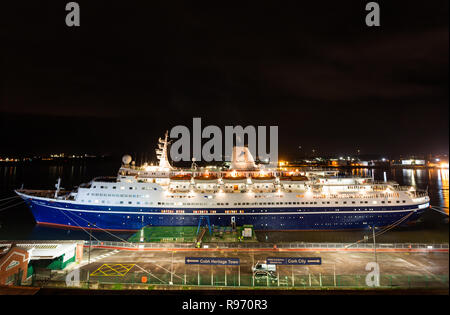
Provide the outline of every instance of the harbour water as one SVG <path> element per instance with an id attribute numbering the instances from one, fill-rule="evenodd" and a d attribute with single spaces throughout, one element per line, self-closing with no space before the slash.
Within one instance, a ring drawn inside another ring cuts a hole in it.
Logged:
<path id="1" fill-rule="evenodd" d="M 377 242 L 390 243 L 410 242 L 417 243 L 447 243 L 449 238 L 448 221 L 449 193 L 449 169 L 371 169 L 361 168 L 352 170 L 353 174 L 369 176 L 379 180 L 395 180 L 401 185 L 411 185 L 421 189 L 428 189 L 431 200 L 431 205 L 445 208 L 446 215 L 437 212 L 430 209 L 425 213 L 417 224 L 407 227 L 397 227 L 376 237 Z M 0 165 L 0 200 L 14 196 L 13 189 L 18 188 L 23 184 L 25 188 L 36 189 L 53 189 L 58 177 L 62 178 L 61 186 L 70 189 L 97 176 L 115 176 L 120 164 L 113 162 L 92 161 L 79 164 L 68 164 L 56 166 L 43 163 L 27 163 L 15 165 Z M 0 240 L 46 240 L 89 239 L 89 234 L 82 230 L 62 229 L 36 225 L 32 215 L 28 208 L 18 199 L 0 201 Z M 353 231 L 305 232 L 301 231 L 277 232 L 257 232 L 258 239 L 263 242 L 353 242 L 363 239 L 365 235 L 371 235 L 371 231 Z M 117 241 L 128 238 L 132 233 L 111 233 L 96 231 L 91 233 L 93 239 Z"/>

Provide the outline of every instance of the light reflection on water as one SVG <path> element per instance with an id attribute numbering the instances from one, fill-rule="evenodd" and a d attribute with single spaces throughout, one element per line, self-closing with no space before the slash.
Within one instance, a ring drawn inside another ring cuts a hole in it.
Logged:
<path id="1" fill-rule="evenodd" d="M 68 189 L 88 181 L 97 176 L 115 175 L 119 166 L 115 163 L 98 163 L 93 165 L 37 166 L 28 165 L 18 166 L 0 166 L 0 199 L 14 195 L 12 190 L 24 184 L 26 188 L 47 189 L 53 189 L 57 178 L 62 176 L 62 186 Z M 375 169 L 359 168 L 351 170 L 353 175 L 372 177 L 377 180 L 393 180 L 402 185 L 411 185 L 419 189 L 428 189 L 432 205 L 440 207 L 448 214 L 449 200 L 449 169 Z M 30 211 L 24 206 L 18 206 L 4 212 L 0 211 L 0 239 L 90 239 L 84 231 L 59 229 L 40 226 L 36 226 Z M 422 221 L 414 226 L 406 228 L 396 228 L 376 238 L 381 242 L 448 242 L 448 217 L 429 209 L 422 217 Z M 258 232 L 257 235 L 260 241 L 277 242 L 281 241 L 328 242 L 353 242 L 361 239 L 370 232 L 366 231 L 333 231 L 331 232 Z M 102 232 L 93 232 L 94 237 L 104 240 L 118 240 Z M 121 233 L 119 237 L 124 238 L 131 234 Z"/>
<path id="2" fill-rule="evenodd" d="M 448 216 L 449 212 L 449 170 L 447 169 L 443 169 L 438 171 L 438 181 L 437 179 L 438 186 L 441 192 L 441 193 L 438 194 L 439 198 L 441 204 L 445 207 L 444 210 L 447 214 Z"/>

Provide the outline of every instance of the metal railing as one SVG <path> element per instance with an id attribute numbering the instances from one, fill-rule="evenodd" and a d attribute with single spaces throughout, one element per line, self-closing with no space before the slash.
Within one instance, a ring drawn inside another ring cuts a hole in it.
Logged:
<path id="1" fill-rule="evenodd" d="M 319 248 L 328 249 L 374 249 L 374 243 L 291 243 L 208 243 L 203 245 L 203 248 L 217 248 L 221 249 L 234 248 L 261 249 L 272 249 L 276 248 L 281 249 L 315 249 Z M 101 241 L 92 241 L 92 244 L 88 241 L 84 241 L 84 246 L 87 247 L 90 245 L 96 247 L 108 247 L 137 249 L 154 248 L 195 248 L 195 243 L 166 243 L 162 242 L 154 243 L 137 243 L 123 242 Z M 450 245 L 446 243 L 440 244 L 430 244 L 408 243 L 379 243 L 375 245 L 377 249 L 419 249 L 430 250 L 439 249 L 448 250 Z"/>
<path id="2" fill-rule="evenodd" d="M 364 243 L 323 243 L 301 242 L 278 243 L 244 242 L 240 243 L 212 242 L 203 244 L 203 248 L 217 248 L 221 249 L 232 248 L 263 249 L 321 249 L 373 249 L 374 244 L 372 242 Z M 55 244 L 74 243 L 83 244 L 85 248 L 90 245 L 94 247 L 108 247 L 137 249 L 146 248 L 196 248 L 194 242 L 189 243 L 156 242 L 138 243 L 111 241 L 104 241 L 74 240 L 76 241 L 69 240 L 37 241 L 22 240 L 24 241 L 15 241 L 16 245 L 25 244 Z M 376 249 L 415 249 L 434 250 L 436 249 L 449 250 L 449 243 L 376 243 Z M 12 241 L 0 241 L 0 245 L 10 245 Z"/>
<path id="3" fill-rule="evenodd" d="M 211 272 L 203 270 L 200 272 L 195 270 L 174 276 L 168 272 L 164 273 L 151 273 L 139 271 L 131 271 L 126 274 L 118 276 L 95 276 L 91 274 L 88 281 L 87 274 L 82 275 L 78 281 L 68 281 L 64 279 L 70 275 L 61 274 L 56 277 L 52 276 L 51 278 L 34 276 L 31 285 L 36 287 L 59 288 L 76 287 L 86 289 L 107 289 L 111 290 L 136 289 L 163 289 L 169 286 L 187 289 L 225 288 L 230 289 L 246 288 L 289 289 L 319 289 L 323 288 L 332 289 L 405 289 L 410 288 L 433 289 L 448 289 L 449 285 L 448 275 L 414 275 L 380 274 L 377 286 L 369 285 L 365 274 L 348 275 L 338 274 L 320 274 L 315 273 L 297 274 L 289 272 L 277 273 L 271 276 L 256 277 L 250 274 L 243 274 L 236 272 L 228 273 L 218 269 Z"/>

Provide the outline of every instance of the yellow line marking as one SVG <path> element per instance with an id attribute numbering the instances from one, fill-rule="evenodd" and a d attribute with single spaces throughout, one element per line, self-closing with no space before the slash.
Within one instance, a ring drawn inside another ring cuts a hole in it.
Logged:
<path id="1" fill-rule="evenodd" d="M 133 268 L 135 264 L 104 264 L 90 274 L 90 276 L 124 276 Z"/>

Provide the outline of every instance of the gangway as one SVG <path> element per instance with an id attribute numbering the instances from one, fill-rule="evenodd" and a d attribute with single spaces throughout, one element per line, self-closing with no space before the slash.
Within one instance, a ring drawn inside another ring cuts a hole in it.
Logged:
<path id="1" fill-rule="evenodd" d="M 209 234 L 212 235 L 211 226 L 210 221 L 208 216 L 201 216 L 200 215 L 199 220 L 198 226 L 196 234 L 198 235 L 200 230 L 200 228 L 202 224 L 203 220 L 206 220 L 206 224 L 209 229 Z"/>
<path id="2" fill-rule="evenodd" d="M 203 228 L 200 233 L 200 234 L 197 235 L 197 243 L 202 241 L 202 239 L 206 232 L 206 228 Z"/>

